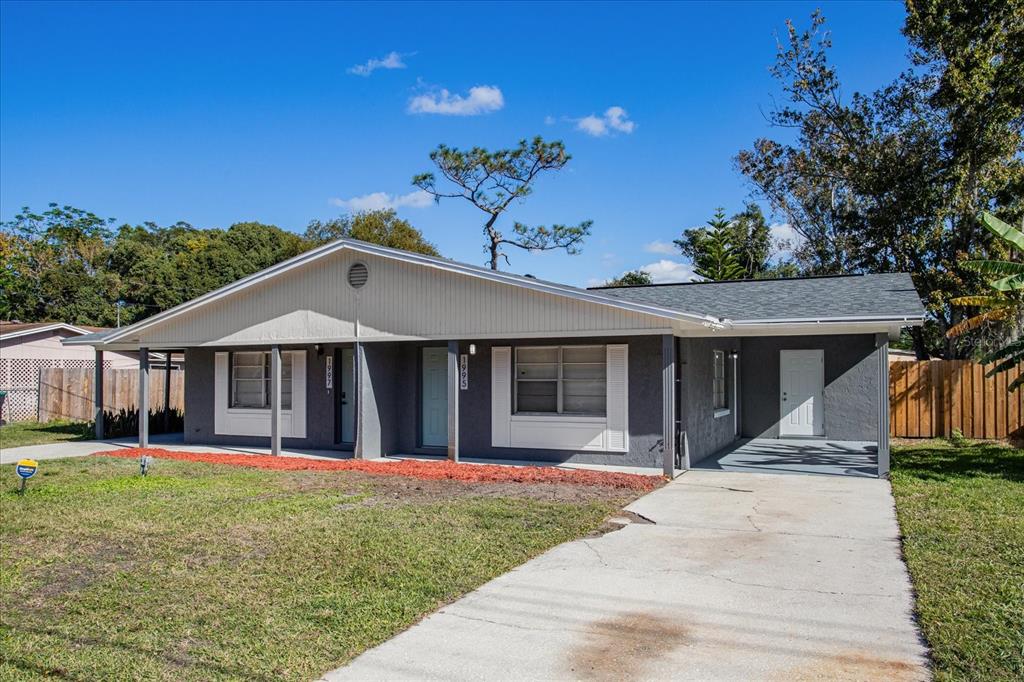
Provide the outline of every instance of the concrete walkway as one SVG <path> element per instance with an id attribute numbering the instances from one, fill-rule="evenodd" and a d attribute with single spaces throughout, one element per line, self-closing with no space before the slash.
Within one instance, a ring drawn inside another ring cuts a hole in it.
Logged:
<path id="1" fill-rule="evenodd" d="M 633 523 L 603 536 L 566 543 L 487 584 L 324 678 L 328 680 L 571 680 L 575 679 L 776 680 L 927 680 L 926 655 L 913 621 L 910 585 L 901 556 L 889 482 L 863 478 L 692 471 L 628 507 L 654 524 Z"/>

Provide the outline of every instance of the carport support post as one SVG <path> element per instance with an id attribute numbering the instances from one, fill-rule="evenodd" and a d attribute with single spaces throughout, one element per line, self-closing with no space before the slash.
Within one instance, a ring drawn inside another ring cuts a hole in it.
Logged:
<path id="1" fill-rule="evenodd" d="M 270 358 L 271 362 L 270 369 L 271 376 L 270 389 L 271 413 L 271 455 L 281 455 L 281 353 L 280 346 L 274 345 L 271 349 Z"/>
<path id="2" fill-rule="evenodd" d="M 448 435 L 447 456 L 450 461 L 459 462 L 459 343 L 455 341 L 449 341 L 447 351 L 447 406 L 448 414 L 447 427 Z"/>
<path id="3" fill-rule="evenodd" d="M 139 448 L 147 448 L 149 443 L 149 380 L 150 376 L 149 355 L 149 349 L 145 347 L 139 347 L 139 387 L 138 410 L 138 424 Z"/>
<path id="4" fill-rule="evenodd" d="M 890 467 L 889 428 L 890 413 L 889 394 L 889 371 L 888 352 L 889 346 L 887 334 L 878 334 L 876 343 L 878 359 L 878 431 L 877 442 L 878 478 L 888 478 Z"/>
<path id="5" fill-rule="evenodd" d="M 676 376 L 675 339 L 673 335 L 667 334 L 662 336 L 662 383 L 663 405 L 663 473 L 666 477 L 673 478 L 675 473 L 676 434 Z"/>
<path id="6" fill-rule="evenodd" d="M 94 387 L 94 434 L 96 439 L 102 439 L 104 435 L 104 372 L 103 368 L 104 358 L 104 351 L 96 349 L 95 354 Z"/>

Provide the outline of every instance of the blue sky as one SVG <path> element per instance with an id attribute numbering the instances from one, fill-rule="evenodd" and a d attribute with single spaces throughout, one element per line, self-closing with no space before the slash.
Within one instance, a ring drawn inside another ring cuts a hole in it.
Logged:
<path id="1" fill-rule="evenodd" d="M 503 218 L 534 224 L 595 222 L 582 254 L 510 252 L 511 270 L 581 286 L 646 265 L 662 280 L 686 276 L 682 259 L 664 248 L 684 228 L 704 223 L 718 205 L 738 211 L 751 189 L 733 167 L 733 156 L 759 136 L 786 136 L 766 125 L 763 113 L 780 93 L 767 72 L 787 17 L 804 27 L 813 8 L 822 6 L 834 38 L 833 59 L 849 92 L 880 87 L 907 65 L 902 2 L 613 4 L 92 4 L 3 2 L 0 6 L 0 217 L 8 221 L 22 205 L 71 204 L 126 223 L 186 221 L 201 228 L 254 219 L 301 232 L 309 220 L 390 202 L 449 257 L 483 265 L 482 213 L 463 201 L 423 202 L 409 182 L 414 174 L 432 169 L 427 154 L 437 145 L 501 147 L 538 134 L 563 141 L 574 158 L 563 172 L 539 180 L 534 195 Z"/>

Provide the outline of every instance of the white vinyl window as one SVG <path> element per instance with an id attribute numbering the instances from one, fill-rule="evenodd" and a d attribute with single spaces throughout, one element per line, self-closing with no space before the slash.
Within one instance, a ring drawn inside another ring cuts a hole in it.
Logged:
<path id="1" fill-rule="evenodd" d="M 713 406 L 715 410 L 723 410 L 728 409 L 728 396 L 726 376 L 726 357 L 724 351 L 716 350 L 713 353 Z"/>
<path id="2" fill-rule="evenodd" d="M 234 408 L 270 408 L 270 351 L 259 351 L 257 352 L 231 352 L 230 377 L 230 398 L 229 407 Z M 292 409 L 292 354 L 284 351 L 281 355 L 282 362 L 281 375 L 282 409 Z"/>
<path id="3" fill-rule="evenodd" d="M 550 346 L 518 347 L 515 351 L 515 400 L 514 413 L 519 414 L 559 414 L 589 416 L 605 416 L 607 388 L 606 347 L 602 345 L 581 346 Z"/>

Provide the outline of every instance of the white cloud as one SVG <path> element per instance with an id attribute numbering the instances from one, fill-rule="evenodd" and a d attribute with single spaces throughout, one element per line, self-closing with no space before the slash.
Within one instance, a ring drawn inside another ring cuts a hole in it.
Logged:
<path id="1" fill-rule="evenodd" d="M 659 240 L 655 240 L 646 244 L 643 249 L 648 253 L 652 253 L 668 255 L 674 255 L 678 254 L 678 249 L 673 243 L 663 242 Z"/>
<path id="2" fill-rule="evenodd" d="M 622 107 L 614 106 L 606 110 L 605 114 L 605 118 L 609 127 L 620 132 L 629 134 L 634 131 L 636 124 L 632 121 L 628 120 L 628 114 Z"/>
<path id="3" fill-rule="evenodd" d="M 792 226 L 787 223 L 774 223 L 769 226 L 770 235 L 773 241 L 786 241 L 793 245 L 797 245 L 803 238 L 796 231 Z"/>
<path id="4" fill-rule="evenodd" d="M 504 107 L 504 99 L 501 91 L 497 86 L 480 85 L 470 88 L 467 96 L 453 94 L 445 88 L 436 92 L 414 96 L 409 103 L 408 112 L 416 114 L 433 114 L 463 116 L 479 115 L 499 110 Z"/>
<path id="5" fill-rule="evenodd" d="M 594 137 L 603 137 L 614 131 L 630 135 L 636 129 L 636 122 L 629 120 L 628 112 L 620 106 L 612 106 L 607 109 L 601 117 L 592 114 L 577 120 L 577 129 Z"/>
<path id="6" fill-rule="evenodd" d="M 694 274 L 693 265 L 687 264 L 667 259 L 662 259 L 656 262 L 644 265 L 637 269 L 642 270 L 650 274 L 653 281 L 655 284 L 687 282 L 701 279 Z"/>
<path id="7" fill-rule="evenodd" d="M 552 115 L 547 115 L 544 119 L 544 124 L 548 126 L 553 125 L 557 122 L 555 118 L 556 117 L 550 116 Z"/>
<path id="8" fill-rule="evenodd" d="M 371 58 L 365 64 L 361 64 L 350 67 L 347 71 L 350 74 L 358 75 L 366 77 L 371 75 L 375 70 L 382 69 L 402 69 L 406 68 L 406 64 L 402 61 L 403 55 L 395 51 L 393 51 L 381 59 Z"/>
<path id="9" fill-rule="evenodd" d="M 349 199 L 332 198 L 327 202 L 334 206 L 340 207 L 354 213 L 387 209 L 396 209 L 404 207 L 419 208 L 430 206 L 433 202 L 433 196 L 422 190 L 417 190 L 404 195 L 393 195 L 383 192 L 376 192 Z"/>

